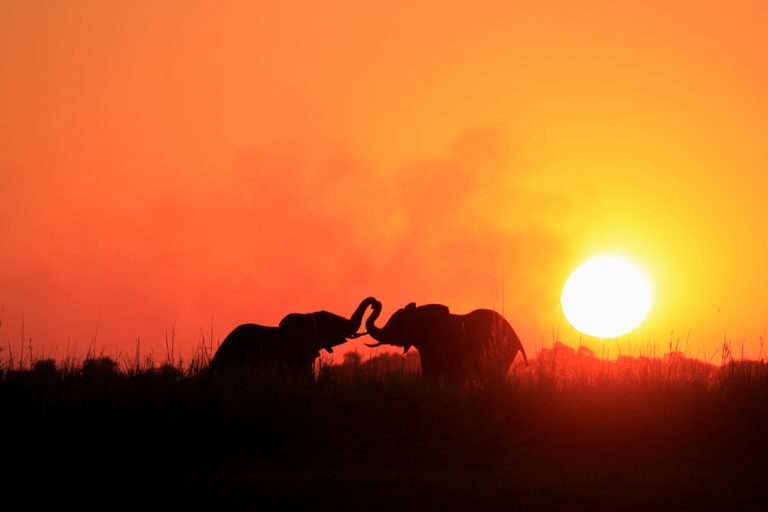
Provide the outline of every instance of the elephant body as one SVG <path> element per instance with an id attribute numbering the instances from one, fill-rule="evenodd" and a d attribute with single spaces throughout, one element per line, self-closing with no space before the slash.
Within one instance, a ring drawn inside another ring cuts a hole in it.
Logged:
<path id="1" fill-rule="evenodd" d="M 305 373 L 310 371 L 314 360 L 319 354 L 319 350 L 297 350 L 296 345 L 286 338 L 277 327 L 252 324 L 244 324 L 237 327 L 227 336 L 219 347 L 211 363 L 211 369 L 225 369 L 242 368 L 263 363 L 276 364 Z"/>
<path id="2" fill-rule="evenodd" d="M 361 302 L 349 319 L 326 311 L 302 314 L 292 313 L 285 316 L 277 327 L 248 324 L 239 325 L 223 340 L 211 362 L 211 369 L 219 371 L 228 371 L 263 365 L 279 366 L 291 371 L 311 375 L 313 362 L 323 348 L 331 353 L 334 347 L 358 336 L 356 332 L 362 323 L 362 317 L 368 306 L 377 302 L 372 297 Z"/>
<path id="3" fill-rule="evenodd" d="M 378 328 L 374 323 L 381 310 L 374 305 L 374 311 L 366 323 L 367 332 L 379 343 L 370 346 L 386 344 L 403 347 L 405 352 L 412 346 L 418 350 L 421 360 L 423 376 L 462 380 L 469 378 L 503 378 L 517 353 L 521 352 L 527 364 L 527 357 L 519 339 L 511 326 L 503 316 L 493 310 L 479 309 L 464 315 L 452 314 L 447 306 L 436 304 L 417 306 L 413 303 L 395 312 L 384 327 Z"/>

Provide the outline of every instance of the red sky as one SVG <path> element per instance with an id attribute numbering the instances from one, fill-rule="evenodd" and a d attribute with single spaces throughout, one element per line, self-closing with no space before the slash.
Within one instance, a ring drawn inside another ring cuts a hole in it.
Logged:
<path id="1" fill-rule="evenodd" d="M 239 322 L 276 324 L 285 313 L 325 309 L 346 315 L 368 294 L 384 301 L 384 316 L 411 301 L 445 303 L 458 313 L 481 307 L 500 307 L 529 348 L 550 344 L 554 327 L 566 344 L 579 343 L 558 310 L 559 293 L 569 272 L 592 253 L 623 250 L 643 263 L 654 280 L 655 304 L 648 321 L 625 342 L 645 346 L 690 333 L 690 353 L 697 356 L 714 352 L 725 336 L 755 352 L 768 320 L 767 168 L 768 12 L 762 2 L 566 2 L 445 2 L 416 8 L 413 3 L 184 1 L 118 3 L 95 1 L 4 1 L 0 29 L 0 304 L 4 306 L 0 345 L 19 347 L 22 324 L 35 349 L 62 356 L 68 344 L 83 353 L 98 328 L 97 348 L 109 354 L 133 350 L 136 338 L 162 354 L 165 330 L 176 324 L 178 350 L 191 351 L 202 328 L 221 340 Z"/>

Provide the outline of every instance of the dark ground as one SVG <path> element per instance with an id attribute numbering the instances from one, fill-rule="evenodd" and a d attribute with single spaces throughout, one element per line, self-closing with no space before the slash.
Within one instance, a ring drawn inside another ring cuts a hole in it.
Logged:
<path id="1" fill-rule="evenodd" d="M 315 383 L 278 374 L 241 380 L 199 374 L 185 377 L 172 369 L 124 373 L 105 368 L 60 373 L 50 368 L 2 374 L 0 386 L 3 497 L 25 496 L 28 503 L 123 504 L 220 505 L 279 510 L 287 507 L 446 510 L 762 510 L 768 498 L 768 381 L 764 373 L 722 374 L 694 380 L 661 373 L 642 378 L 618 377 L 557 379 L 535 367 L 502 382 L 482 387 L 438 384 L 407 372 L 384 375 L 327 368 Z"/>

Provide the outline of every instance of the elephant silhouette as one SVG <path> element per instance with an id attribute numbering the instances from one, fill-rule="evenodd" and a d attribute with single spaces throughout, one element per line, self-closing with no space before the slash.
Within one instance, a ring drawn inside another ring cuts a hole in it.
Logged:
<path id="1" fill-rule="evenodd" d="M 492 310 L 478 309 L 464 315 L 452 314 L 447 306 L 439 304 L 430 304 L 417 307 L 415 303 L 411 303 L 395 312 L 381 329 L 374 324 L 381 312 L 381 302 L 376 302 L 366 322 L 366 331 L 377 343 L 365 345 L 372 347 L 387 345 L 402 347 L 406 353 L 412 345 L 419 351 L 423 376 L 454 380 L 500 378 L 504 377 L 518 352 L 522 354 L 527 365 L 527 357 L 521 342 L 512 327 L 502 315 Z"/>
<path id="2" fill-rule="evenodd" d="M 333 353 L 333 347 L 345 343 L 347 339 L 356 338 L 365 334 L 356 332 L 360 326 L 366 309 L 377 302 L 374 298 L 368 297 L 360 303 L 349 319 L 326 311 L 320 311 L 312 313 L 292 313 L 285 316 L 277 327 L 252 324 L 244 324 L 237 327 L 226 337 L 217 350 L 210 364 L 211 369 L 215 371 L 226 371 L 241 370 L 260 365 L 272 365 L 305 375 L 311 375 L 314 358 L 318 358 L 321 348 Z"/>

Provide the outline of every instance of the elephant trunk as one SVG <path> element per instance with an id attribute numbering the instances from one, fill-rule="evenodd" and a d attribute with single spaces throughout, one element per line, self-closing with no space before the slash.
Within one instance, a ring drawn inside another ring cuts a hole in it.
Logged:
<path id="1" fill-rule="evenodd" d="M 368 306 L 375 305 L 377 301 L 372 297 L 368 297 L 361 302 L 349 319 L 349 326 L 348 337 L 358 337 L 363 334 L 356 334 L 361 325 L 363 316 Z"/>
<path id="2" fill-rule="evenodd" d="M 377 347 L 389 342 L 388 337 L 384 330 L 376 326 L 374 322 L 377 320 L 381 312 L 381 303 L 376 302 L 373 306 L 373 309 L 371 314 L 366 321 L 366 329 L 369 335 L 379 343 L 369 344 L 364 344 L 367 346 L 373 348 Z"/>

